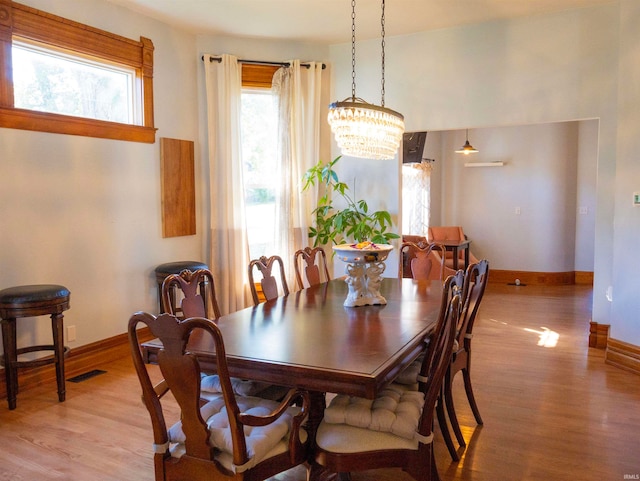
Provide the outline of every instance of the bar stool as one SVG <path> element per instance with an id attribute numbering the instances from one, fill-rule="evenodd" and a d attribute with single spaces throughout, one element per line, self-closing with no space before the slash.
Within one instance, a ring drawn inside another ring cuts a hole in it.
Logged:
<path id="1" fill-rule="evenodd" d="M 195 271 L 199 269 L 210 269 L 207 265 L 198 261 L 178 261 L 176 262 L 166 263 L 158 265 L 155 269 L 156 279 L 158 286 L 158 290 L 159 312 L 162 313 L 166 312 L 163 307 L 162 302 L 162 283 L 166 277 L 172 274 L 179 274 L 184 270 Z M 170 300 L 173 311 L 177 314 L 176 308 L 175 287 L 170 288 Z M 200 294 L 205 302 L 205 306 L 207 301 L 205 285 L 200 283 Z"/>
<path id="2" fill-rule="evenodd" d="M 2 327 L 3 345 L 4 351 L 2 363 L 5 368 L 5 377 L 8 403 L 10 411 L 16 408 L 16 398 L 18 391 L 18 368 L 35 367 L 55 363 L 58 394 L 59 401 L 64 402 L 66 393 L 65 386 L 64 360 L 70 349 L 64 345 L 63 330 L 63 311 L 69 309 L 70 292 L 66 287 L 59 285 L 23 285 L 4 289 L 0 291 L 0 315 Z M 50 314 L 53 337 L 53 345 L 37 345 L 17 348 L 16 322 L 18 318 L 42 316 Z M 55 356 L 25 361 L 18 361 L 18 356 L 23 354 L 38 351 L 53 351 Z"/>

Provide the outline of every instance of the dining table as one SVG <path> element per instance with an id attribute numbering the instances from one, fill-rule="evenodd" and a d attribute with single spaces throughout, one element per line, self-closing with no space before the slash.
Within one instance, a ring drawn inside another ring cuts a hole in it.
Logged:
<path id="1" fill-rule="evenodd" d="M 441 305 L 442 282 L 436 281 L 419 281 L 411 279 L 383 278 L 379 291 L 386 300 L 387 304 L 350 307 L 343 306 L 349 288 L 343 279 L 336 279 L 225 315 L 216 320 L 223 336 L 229 369 L 231 376 L 300 388 L 309 391 L 339 393 L 371 399 L 424 351 L 426 340 L 437 319 Z M 190 338 L 188 348 L 198 359 L 204 371 L 215 370 L 215 357 L 212 338 L 196 331 Z M 142 344 L 146 362 L 154 362 L 162 343 L 155 339 Z"/>
<path id="2" fill-rule="evenodd" d="M 343 394 L 373 399 L 380 390 L 389 383 L 421 354 L 440 313 L 443 286 L 441 281 L 383 278 L 379 290 L 387 304 L 349 307 L 343 305 L 348 293 L 348 287 L 344 279 L 335 279 L 222 316 L 215 321 L 222 332 L 230 376 L 299 388 L 310 392 L 311 404 L 308 425 L 313 432 L 324 415 L 326 393 Z M 196 356 L 203 371 L 215 371 L 215 356 L 212 338 L 201 331 L 193 331 L 186 348 Z M 143 353 L 147 362 L 154 363 L 162 346 L 158 339 L 142 343 Z"/>

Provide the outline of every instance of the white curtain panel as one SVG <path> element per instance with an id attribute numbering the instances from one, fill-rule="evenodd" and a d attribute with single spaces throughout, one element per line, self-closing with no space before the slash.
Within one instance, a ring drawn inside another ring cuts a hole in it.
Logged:
<path id="1" fill-rule="evenodd" d="M 301 67 L 299 60 L 291 60 L 290 66 L 279 69 L 273 77 L 273 90 L 278 99 L 279 125 L 279 154 L 281 158 L 279 179 L 283 183 L 277 188 L 276 243 L 278 252 L 285 262 L 287 279 L 294 279 L 293 256 L 296 250 L 309 245 L 308 229 L 312 222 L 311 212 L 315 207 L 317 192 L 312 190 L 302 194 L 302 180 L 305 172 L 319 160 L 320 144 L 321 79 L 322 63 L 310 62 Z"/>
<path id="2" fill-rule="evenodd" d="M 403 234 L 408 235 L 420 235 L 426 237 L 429 225 L 430 207 L 430 187 L 431 167 L 430 163 L 423 161 L 419 163 L 403 164 L 402 169 L 402 217 Z"/>
<path id="3" fill-rule="evenodd" d="M 249 255 L 245 216 L 245 207 L 242 176 L 240 126 L 241 67 L 236 57 L 226 54 L 221 56 L 221 61 L 217 62 L 218 56 L 211 62 L 211 55 L 205 55 L 204 60 L 207 103 L 210 185 L 210 268 L 214 276 L 216 293 L 221 313 L 225 314 L 242 309 L 249 304 L 250 296 L 247 274 Z"/>

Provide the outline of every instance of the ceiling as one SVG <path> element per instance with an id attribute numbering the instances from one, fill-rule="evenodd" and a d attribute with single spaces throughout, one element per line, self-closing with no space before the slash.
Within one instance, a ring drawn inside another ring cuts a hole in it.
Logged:
<path id="1" fill-rule="evenodd" d="M 197 34 L 235 36 L 278 39 L 327 44 L 350 42 L 351 35 L 351 2 L 347 0 L 108 0 L 111 2 Z M 385 30 L 387 36 L 403 35 L 423 31 L 503 19 L 536 15 L 617 2 L 617 0 L 388 0 L 385 9 Z M 362 40 L 380 37 L 380 0 L 359 0 L 356 5 L 356 40 Z"/>

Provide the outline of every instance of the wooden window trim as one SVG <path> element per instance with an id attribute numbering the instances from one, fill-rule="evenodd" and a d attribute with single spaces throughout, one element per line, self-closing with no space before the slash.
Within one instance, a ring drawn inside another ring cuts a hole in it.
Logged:
<path id="1" fill-rule="evenodd" d="M 156 132 L 154 125 L 153 94 L 153 45 L 152 40 L 142 37 L 137 41 L 123 37 L 7 0 L 0 0 L 0 127 L 140 142 L 154 143 Z M 103 59 L 134 68 L 141 88 L 143 105 L 143 125 L 134 125 L 14 108 L 12 64 L 12 42 L 14 36 L 28 39 Z"/>

